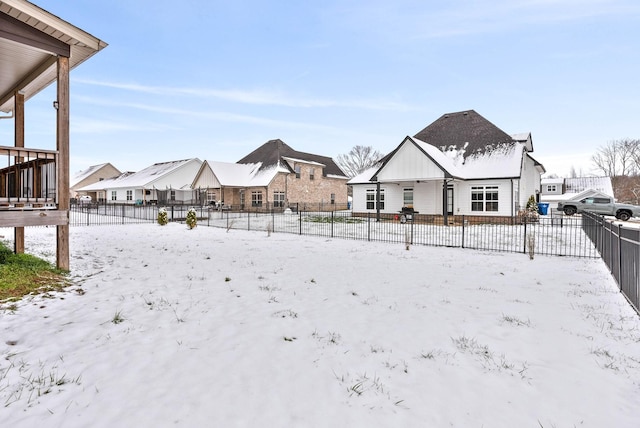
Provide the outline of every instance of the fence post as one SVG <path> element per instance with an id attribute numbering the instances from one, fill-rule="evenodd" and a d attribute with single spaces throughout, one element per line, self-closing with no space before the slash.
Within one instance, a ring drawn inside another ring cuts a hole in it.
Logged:
<path id="1" fill-rule="evenodd" d="M 367 212 L 367 240 L 370 241 L 371 239 L 370 234 L 371 236 L 371 227 L 370 216 L 370 212 Z"/>
<path id="2" fill-rule="evenodd" d="M 465 219 L 465 215 L 462 215 L 462 237 L 461 248 L 465 248 L 465 223 L 466 223 Z"/>
<path id="3" fill-rule="evenodd" d="M 412 214 L 412 217 L 410 229 L 410 242 L 413 246 L 414 236 L 414 228 L 415 214 L 416 213 Z"/>
<path id="4" fill-rule="evenodd" d="M 299 204 L 298 203 L 297 209 L 299 216 L 299 235 L 302 235 L 302 214 L 299 208 Z"/>
<path id="5" fill-rule="evenodd" d="M 523 246 L 523 253 L 526 254 L 527 250 L 526 252 L 527 233 L 527 217 L 525 216 L 523 216 L 524 227 Z"/>
<path id="6" fill-rule="evenodd" d="M 335 221 L 334 215 L 334 211 L 331 211 L 331 236 L 333 239 L 334 235 L 334 219 Z"/>

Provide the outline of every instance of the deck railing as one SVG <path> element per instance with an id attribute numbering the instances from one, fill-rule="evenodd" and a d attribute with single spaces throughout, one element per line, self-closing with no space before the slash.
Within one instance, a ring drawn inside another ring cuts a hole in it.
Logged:
<path id="1" fill-rule="evenodd" d="M 19 209 L 30 208 L 54 208 L 57 201 L 56 175 L 57 151 L 16 147 L 0 146 L 0 208 L 9 209 L 15 208 Z"/>

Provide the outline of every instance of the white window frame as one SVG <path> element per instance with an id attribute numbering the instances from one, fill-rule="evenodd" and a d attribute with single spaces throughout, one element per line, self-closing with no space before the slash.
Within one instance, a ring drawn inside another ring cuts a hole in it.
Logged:
<path id="1" fill-rule="evenodd" d="M 376 197 L 377 189 L 366 189 L 366 210 L 372 210 L 376 209 Z M 379 209 L 384 211 L 384 203 L 385 199 L 384 194 L 384 189 L 380 189 L 380 194 Z"/>
<path id="2" fill-rule="evenodd" d="M 414 189 L 412 188 L 404 188 L 403 191 L 403 206 L 406 207 L 413 208 L 414 198 Z"/>
<path id="3" fill-rule="evenodd" d="M 471 212 L 499 212 L 499 186 L 495 185 L 488 185 L 486 186 L 471 186 Z"/>

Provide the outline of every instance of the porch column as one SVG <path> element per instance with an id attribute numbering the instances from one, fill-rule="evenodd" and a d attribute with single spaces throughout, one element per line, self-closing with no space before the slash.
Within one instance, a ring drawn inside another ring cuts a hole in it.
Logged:
<path id="1" fill-rule="evenodd" d="M 381 189 L 380 182 L 377 182 L 376 185 L 376 221 L 379 222 L 380 220 L 380 203 Z"/>
<path id="2" fill-rule="evenodd" d="M 24 127 L 25 117 L 25 112 L 24 105 L 25 101 L 24 94 L 17 90 L 14 92 L 14 143 L 15 147 L 24 147 L 25 131 Z M 24 231 L 24 227 L 14 227 L 14 252 L 17 254 L 23 254 L 25 250 Z M 16 168 L 16 183 L 21 183 L 21 179 L 19 171 Z M 19 156 L 14 159 L 16 165 L 24 160 Z M 18 195 L 20 195 L 25 184 L 22 184 L 18 190 Z"/>
<path id="3" fill-rule="evenodd" d="M 70 66 L 68 57 L 58 56 L 57 65 L 57 100 L 56 141 L 58 153 L 57 176 L 57 210 L 66 211 L 67 220 L 66 224 L 57 226 L 56 262 L 58 269 L 69 270 L 69 223 L 70 197 L 69 193 L 70 181 L 69 148 L 70 137 L 69 120 L 70 113 L 69 78 Z"/>
<path id="4" fill-rule="evenodd" d="M 443 198 L 442 206 L 443 212 L 443 222 L 445 226 L 448 226 L 448 217 L 447 196 L 448 198 L 447 190 L 448 186 L 448 182 L 445 178 L 445 180 L 443 180 L 443 188 L 442 192 Z"/>

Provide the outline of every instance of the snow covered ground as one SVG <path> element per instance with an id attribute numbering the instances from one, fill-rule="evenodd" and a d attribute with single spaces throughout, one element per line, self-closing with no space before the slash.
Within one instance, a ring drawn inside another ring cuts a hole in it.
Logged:
<path id="1" fill-rule="evenodd" d="M 0 304 L 0 427 L 378 427 L 638 427 L 640 402 L 640 319 L 624 299 L 601 260 L 536 256 L 436 247 L 356 241 L 201 227 L 189 231 L 184 224 L 172 223 L 163 227 L 153 224 L 71 228 L 72 286 L 65 292 Z M 54 260 L 55 228 L 27 228 L 26 251 Z M 0 229 L 4 242 L 13 239 L 12 229 Z"/>

